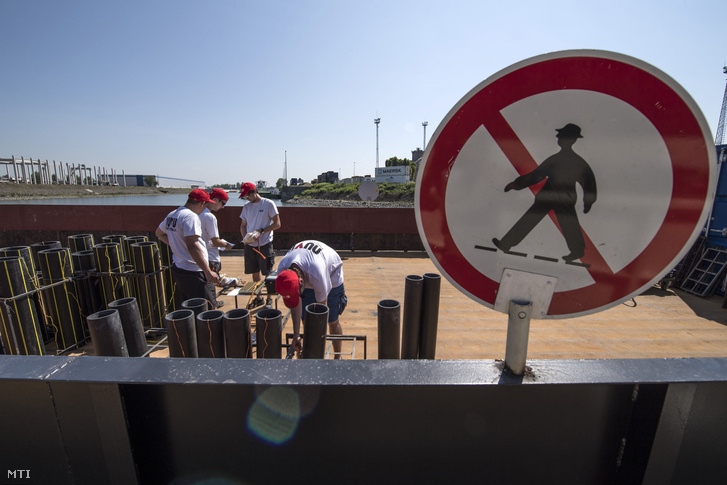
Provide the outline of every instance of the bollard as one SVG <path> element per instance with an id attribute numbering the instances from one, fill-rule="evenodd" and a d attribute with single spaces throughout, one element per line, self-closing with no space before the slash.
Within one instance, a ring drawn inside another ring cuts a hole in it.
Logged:
<path id="1" fill-rule="evenodd" d="M 328 322 L 329 308 L 324 304 L 313 303 L 305 307 L 306 317 L 303 323 L 304 329 L 304 334 L 302 356 L 303 359 L 323 359 L 325 356 L 325 336 Z"/>
<path id="2" fill-rule="evenodd" d="M 223 327 L 225 336 L 226 354 L 228 358 L 252 358 L 252 336 L 250 324 L 250 315 L 247 309 L 242 308 L 229 310 L 223 317 Z"/>
<path id="3" fill-rule="evenodd" d="M 196 327 L 198 351 L 199 358 L 225 358 L 225 347 L 223 325 L 222 320 L 225 312 L 218 310 L 210 310 L 199 313 L 196 317 Z"/>
<path id="4" fill-rule="evenodd" d="M 435 359 L 438 321 L 439 306 L 441 279 L 441 275 L 434 273 L 425 273 L 424 280 L 422 305 L 422 323 L 420 339 L 419 356 L 420 359 Z"/>
<path id="5" fill-rule="evenodd" d="M 403 316 L 402 342 L 401 355 L 401 359 L 417 359 L 419 354 L 419 343 L 422 323 L 421 322 L 424 278 L 418 275 L 408 275 L 405 281 L 405 290 Z"/>
<path id="6" fill-rule="evenodd" d="M 134 296 L 113 301 L 109 305 L 109 309 L 116 309 L 119 313 L 129 356 L 134 357 L 143 356 L 147 350 L 147 343 L 137 302 Z"/>
<path id="7" fill-rule="evenodd" d="M 400 306 L 399 302 L 395 300 L 386 299 L 378 302 L 378 359 L 400 359 Z"/>
<path id="8" fill-rule="evenodd" d="M 194 358 L 198 357 L 198 353 L 195 322 L 195 313 L 189 309 L 182 309 L 167 314 L 164 319 L 168 337 L 170 357 L 189 357 Z"/>
<path id="9" fill-rule="evenodd" d="M 128 357 L 128 351 L 125 340 L 119 312 L 115 309 L 101 311 L 88 316 L 87 321 L 95 356 L 118 356 Z"/>
<path id="10" fill-rule="evenodd" d="M 256 334 L 257 358 L 281 359 L 282 355 L 282 343 L 281 339 L 282 323 L 282 311 L 275 309 L 265 309 L 260 311 L 256 315 Z"/>

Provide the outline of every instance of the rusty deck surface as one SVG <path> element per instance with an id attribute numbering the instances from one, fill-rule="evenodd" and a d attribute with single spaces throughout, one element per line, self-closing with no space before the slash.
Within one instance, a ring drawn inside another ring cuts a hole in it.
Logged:
<path id="1" fill-rule="evenodd" d="M 701 298 L 678 290 L 663 290 L 653 287 L 640 296 L 605 311 L 579 318 L 555 320 L 532 320 L 527 357 L 531 359 L 604 359 L 637 358 L 727 357 L 727 309 L 722 309 L 722 297 Z M 367 335 L 367 359 L 377 359 L 377 303 L 383 299 L 393 299 L 403 303 L 406 276 L 439 272 L 424 252 L 365 252 L 340 252 L 344 262 L 344 273 L 348 306 L 341 318 L 344 335 Z M 436 359 L 504 359 L 508 316 L 477 304 L 442 277 Z M 243 272 L 241 251 L 224 253 L 222 273 L 248 281 Z M 222 296 L 225 311 L 235 307 L 234 297 Z M 355 358 L 363 358 L 362 348 L 358 345 Z M 292 333 L 292 324 L 288 321 L 284 330 Z M 243 306 L 242 298 L 238 296 L 238 305 Z"/>

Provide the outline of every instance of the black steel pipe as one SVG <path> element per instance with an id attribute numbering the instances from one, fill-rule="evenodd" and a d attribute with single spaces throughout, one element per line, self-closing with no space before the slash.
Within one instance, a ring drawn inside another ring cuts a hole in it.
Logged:
<path id="1" fill-rule="evenodd" d="M 203 298 L 194 298 L 183 301 L 181 305 L 183 309 L 191 309 L 194 313 L 195 317 L 201 313 L 209 309 L 209 304 L 207 300 Z"/>
<path id="2" fill-rule="evenodd" d="M 90 334 L 95 356 L 105 356 L 128 357 L 128 350 L 127 348 L 119 312 L 115 309 L 108 309 L 89 315 L 87 318 Z"/>
<path id="3" fill-rule="evenodd" d="M 385 299 L 378 302 L 378 310 L 377 314 L 378 320 L 378 359 L 400 359 L 400 334 L 401 330 L 400 319 L 400 304 L 397 300 Z"/>
<path id="4" fill-rule="evenodd" d="M 108 235 L 102 237 L 102 241 L 106 243 L 119 243 L 120 259 L 123 266 L 128 260 L 128 255 L 126 252 L 126 247 L 125 242 L 126 236 L 124 235 L 114 234 L 116 235 Z"/>
<path id="5" fill-rule="evenodd" d="M 72 279 L 73 274 L 70 250 L 66 248 L 55 248 L 38 251 L 39 264 L 44 284 L 49 285 L 62 282 L 62 284 L 53 286 L 42 291 L 47 324 L 51 325 L 55 330 L 55 339 L 58 350 L 67 349 L 84 341 L 85 335 L 80 307 L 75 285 Z"/>
<path id="6" fill-rule="evenodd" d="M 34 279 L 36 277 L 39 270 L 40 266 L 38 255 L 39 251 L 50 249 L 62 248 L 60 241 L 41 241 L 43 242 L 34 243 L 30 245 L 31 252 L 34 265 L 34 269 L 37 274 L 33 274 Z"/>
<path id="7" fill-rule="evenodd" d="M 282 311 L 275 309 L 265 309 L 260 311 L 256 315 L 256 336 L 257 358 L 274 359 L 282 359 Z"/>
<path id="8" fill-rule="evenodd" d="M 419 344 L 421 327 L 422 303 L 424 279 L 421 275 L 407 275 L 405 282 L 405 287 L 402 332 L 402 340 L 401 359 L 417 359 L 419 354 Z"/>
<path id="9" fill-rule="evenodd" d="M 329 308 L 325 305 L 316 303 L 305 306 L 306 316 L 304 323 L 304 331 L 302 359 L 323 359 L 325 356 L 325 338 L 329 312 Z"/>
<path id="10" fill-rule="evenodd" d="M 11 246 L 11 247 L 0 248 L 0 257 L 8 257 L 17 256 L 21 257 L 26 267 L 25 271 L 29 274 L 34 281 L 37 279 L 36 268 L 30 246 Z"/>
<path id="11" fill-rule="evenodd" d="M 422 323 L 420 340 L 419 355 L 419 359 L 435 359 L 437 335 L 440 293 L 441 279 L 441 275 L 434 273 L 425 273 L 424 278 L 422 316 Z"/>
<path id="12" fill-rule="evenodd" d="M 224 312 L 220 310 L 209 310 L 198 314 L 196 318 L 196 325 L 198 352 L 199 358 L 225 358 L 225 345 L 223 325 Z"/>
<path id="13" fill-rule="evenodd" d="M 223 320 L 223 325 L 225 336 L 226 352 L 227 358 L 252 358 L 252 336 L 249 310 L 242 308 L 237 309 L 233 309 L 225 313 Z"/>
<path id="14" fill-rule="evenodd" d="M 77 293 L 78 294 L 82 313 L 85 316 L 95 313 L 103 309 L 103 299 L 101 293 L 99 277 L 91 273 L 96 273 L 96 264 L 93 248 L 72 253 L 71 258 Z"/>
<path id="15" fill-rule="evenodd" d="M 164 286 L 165 303 L 167 312 L 170 312 L 182 308 L 180 298 L 175 291 L 175 284 L 171 273 L 172 257 L 172 253 L 169 245 L 162 243 L 158 244 L 162 268 L 164 268 L 162 275 Z"/>
<path id="16" fill-rule="evenodd" d="M 121 245 L 115 242 L 106 242 L 94 246 L 94 254 L 97 271 L 100 273 L 101 292 L 104 298 L 104 304 L 107 308 L 109 303 L 118 299 L 125 298 L 130 296 L 129 285 L 126 277 L 122 275 L 124 271 L 124 266 Z"/>
<path id="17" fill-rule="evenodd" d="M 133 256 L 131 250 L 131 245 L 139 242 L 143 242 L 149 239 L 145 236 L 130 236 L 124 238 L 121 242 L 123 249 L 123 254 L 125 258 L 125 262 L 127 270 L 131 265 L 133 273 L 138 273 L 134 267 L 133 269 Z M 130 296 L 135 296 L 140 303 L 141 301 L 140 294 L 142 290 L 139 286 L 143 284 L 140 277 L 129 275 Z"/>
<path id="18" fill-rule="evenodd" d="M 135 244 L 148 241 L 148 236 L 138 235 L 136 236 L 130 236 L 126 237 L 123 241 L 124 249 L 124 253 L 127 258 L 127 262 L 132 263 L 133 259 L 131 248 L 132 245 Z"/>
<path id="19" fill-rule="evenodd" d="M 136 294 L 138 299 L 139 307 L 145 327 L 156 327 L 163 328 L 163 318 L 165 313 L 164 292 L 161 270 L 161 265 L 158 246 L 156 242 L 141 241 L 130 246 L 131 262 L 135 273 L 141 273 L 149 275 L 136 279 Z"/>
<path id="20" fill-rule="evenodd" d="M 113 301 L 109 305 L 109 309 L 114 309 L 118 311 L 122 326 L 129 357 L 139 357 L 144 355 L 147 350 L 147 344 L 141 317 L 137 302 L 134 296 Z"/>
<path id="21" fill-rule="evenodd" d="M 79 234 L 67 236 L 68 245 L 72 254 L 80 251 L 89 250 L 93 249 L 94 243 L 94 238 L 93 234 Z"/>
<path id="22" fill-rule="evenodd" d="M 2 342 L 6 353 L 16 355 L 45 355 L 44 342 L 35 303 L 31 294 L 25 297 L 11 300 L 7 302 L 7 311 L 0 312 L 0 330 L 2 330 Z M 8 257 L 0 257 L 0 298 L 9 298 L 26 293 L 33 289 L 31 278 L 27 271 L 27 265 L 18 255 Z"/>
<path id="23" fill-rule="evenodd" d="M 169 347 L 169 351 L 170 357 L 181 358 L 181 357 L 198 358 L 198 352 L 195 323 L 195 313 L 190 309 L 182 309 L 167 314 L 164 319 L 166 325 Z"/>
<path id="24" fill-rule="evenodd" d="M 23 271 L 27 272 L 30 277 L 31 285 L 31 289 L 37 289 L 41 283 L 39 276 L 38 269 L 35 263 L 35 257 L 32 253 L 30 246 L 12 246 L 0 249 L 0 256 L 18 256 L 22 258 Z M 36 308 L 36 313 L 38 317 L 42 338 L 45 343 L 48 339 L 48 335 L 46 325 L 46 317 L 43 311 L 43 303 L 40 293 L 35 293 L 31 296 L 33 304 Z"/>

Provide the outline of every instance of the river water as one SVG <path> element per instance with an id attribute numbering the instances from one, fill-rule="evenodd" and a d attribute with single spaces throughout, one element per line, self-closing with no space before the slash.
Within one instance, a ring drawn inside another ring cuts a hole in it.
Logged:
<path id="1" fill-rule="evenodd" d="M 164 195 L 124 196 L 104 197 L 62 198 L 29 199 L 27 200 L 4 200 L 0 199 L 0 205 L 107 205 L 160 206 L 178 206 L 183 205 L 187 199 L 187 194 L 166 194 Z M 231 196 L 226 206 L 243 206 L 246 201 L 235 196 Z M 279 206 L 285 206 L 286 204 L 277 199 L 271 199 Z"/>

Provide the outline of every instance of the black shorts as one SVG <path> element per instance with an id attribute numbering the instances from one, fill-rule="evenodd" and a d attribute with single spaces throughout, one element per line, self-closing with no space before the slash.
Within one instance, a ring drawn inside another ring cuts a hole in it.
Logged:
<path id="1" fill-rule="evenodd" d="M 215 309 L 217 301 L 214 284 L 208 283 L 202 271 L 190 271 L 179 268 L 175 265 L 172 265 L 171 270 L 173 280 L 175 284 L 175 292 L 179 293 L 175 297 L 175 301 L 182 302 L 194 298 L 203 298 L 209 302 L 209 309 Z"/>
<path id="2" fill-rule="evenodd" d="M 244 274 L 250 274 L 260 272 L 264 275 L 268 275 L 272 270 L 274 266 L 274 251 L 272 242 L 259 247 L 256 245 L 244 245 Z"/>

